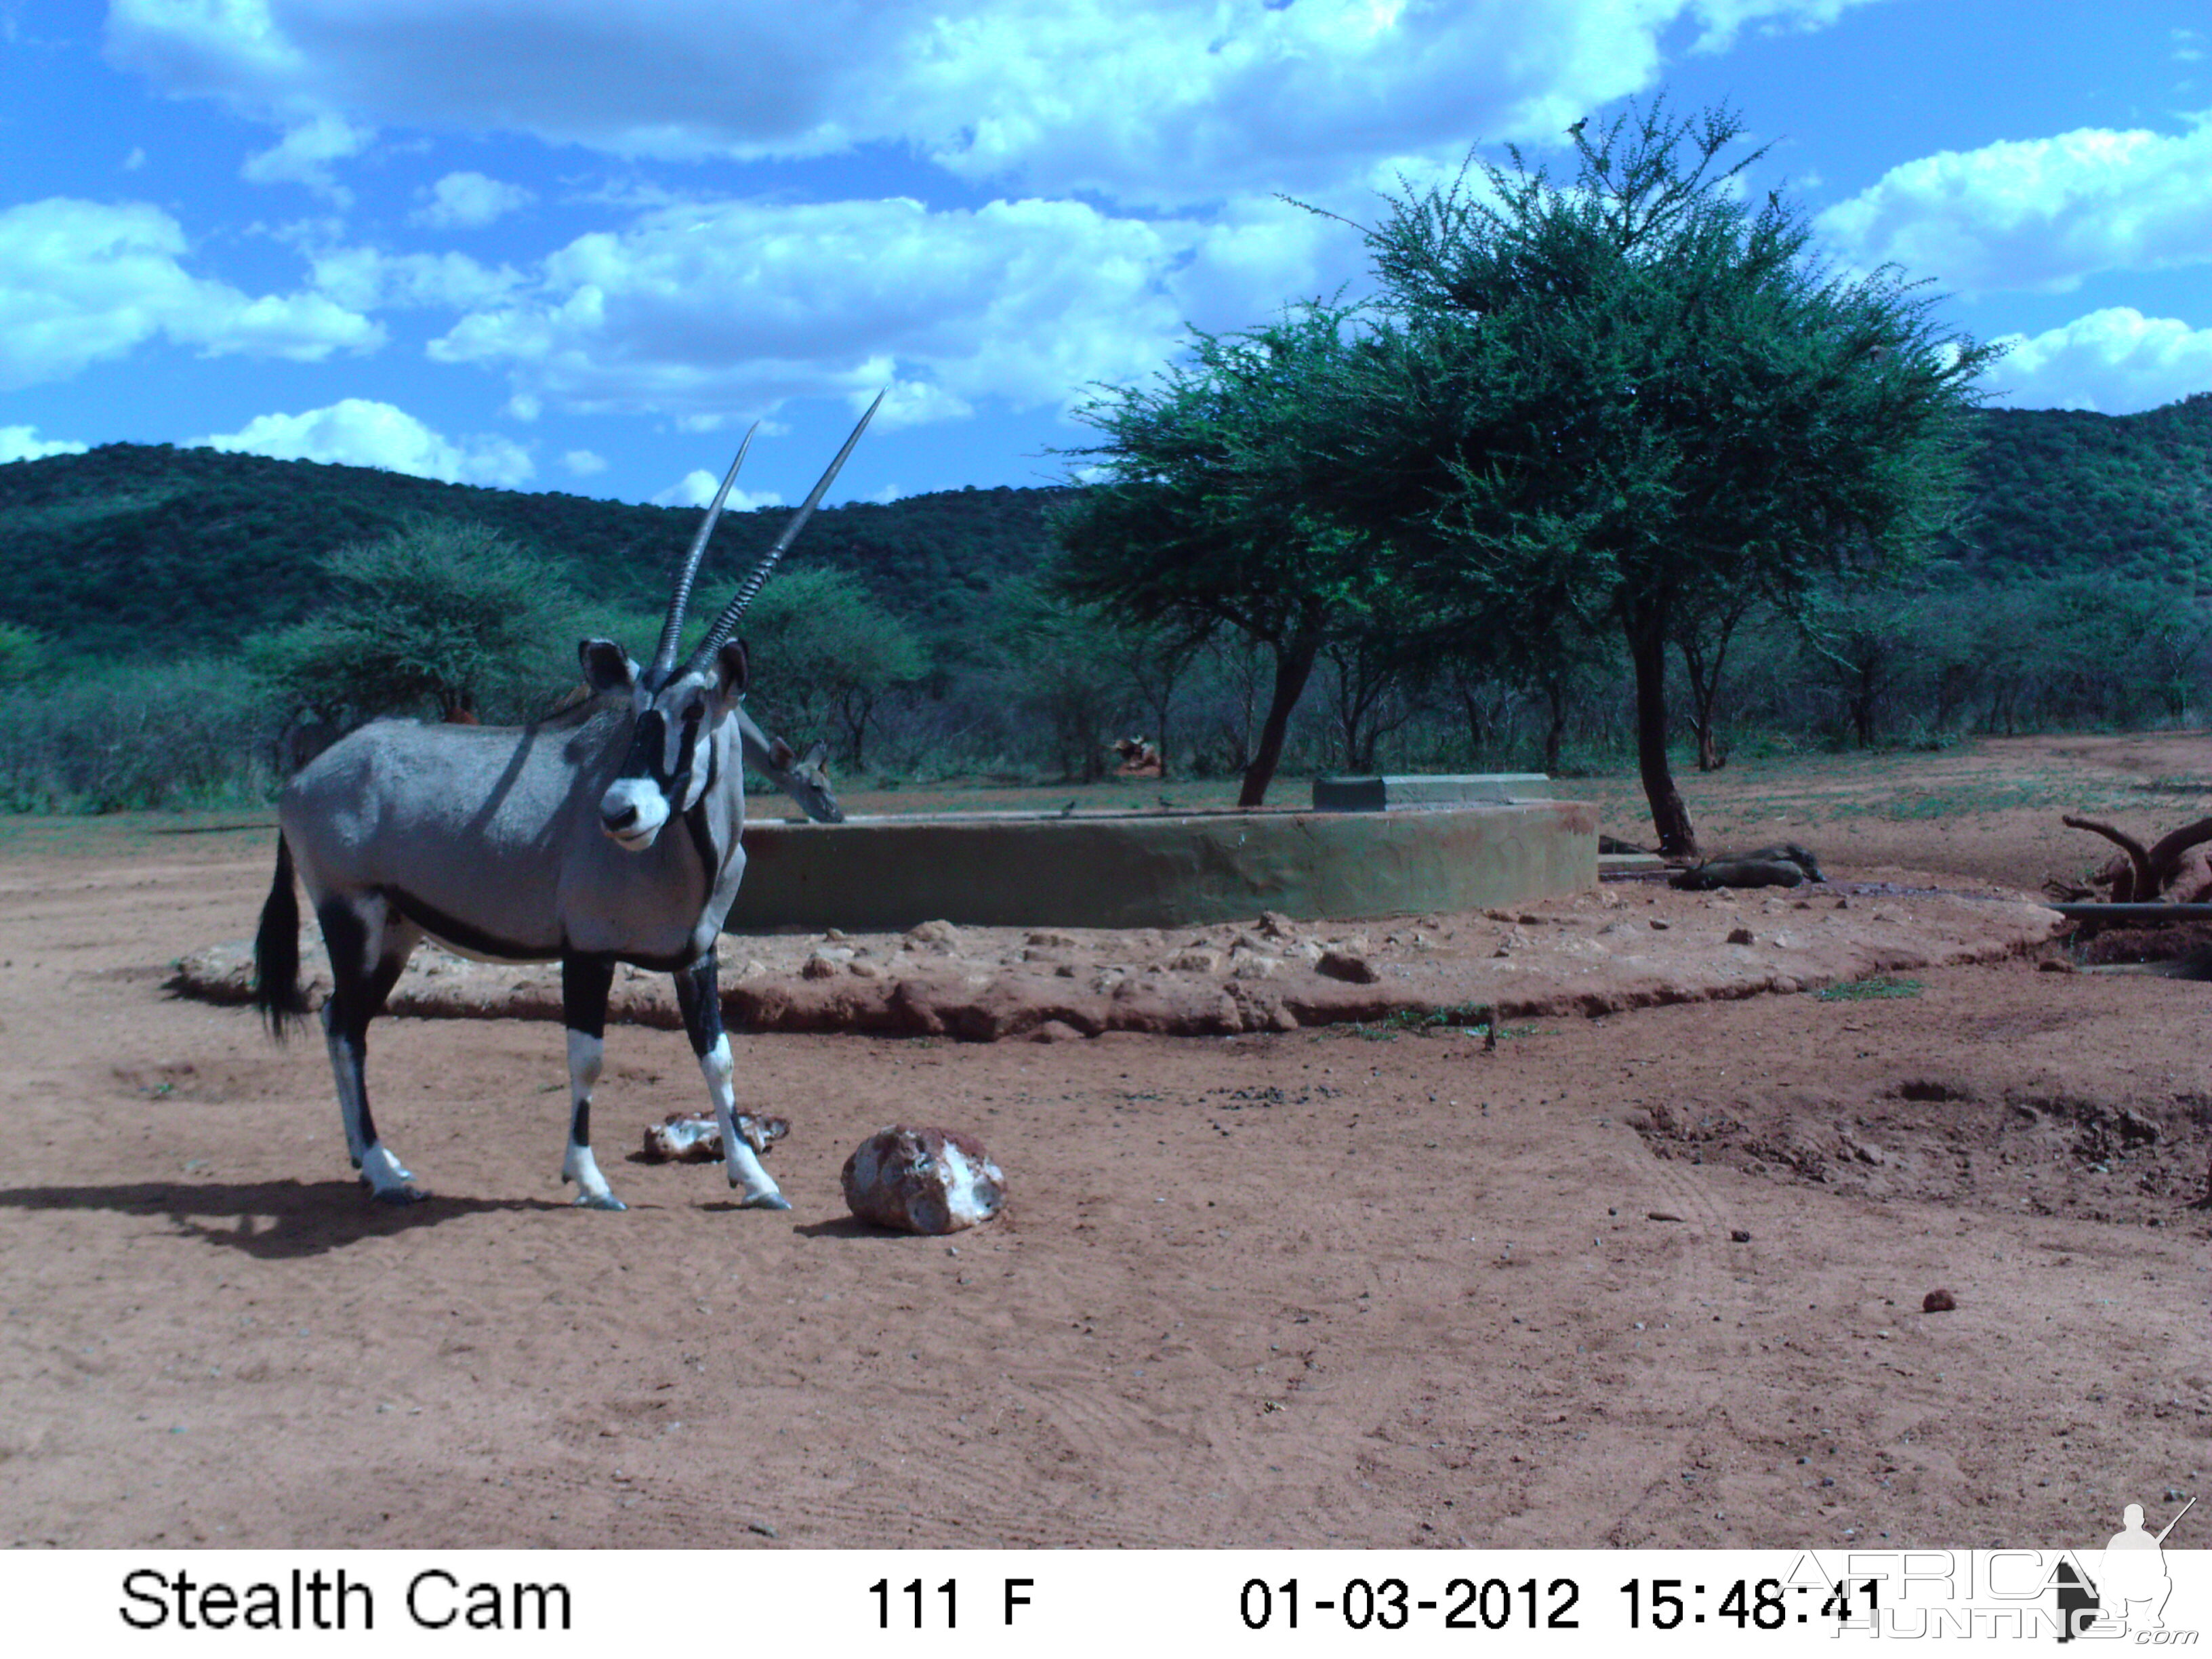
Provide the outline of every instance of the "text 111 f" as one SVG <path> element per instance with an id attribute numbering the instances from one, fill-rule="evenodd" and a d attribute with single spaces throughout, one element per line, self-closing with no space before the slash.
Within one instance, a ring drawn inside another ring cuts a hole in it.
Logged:
<path id="1" fill-rule="evenodd" d="M 877 1603 L 877 1626 L 885 1631 L 893 1627 L 896 1618 L 903 1627 L 919 1630 L 930 1626 L 932 1609 L 941 1602 L 942 1629 L 957 1629 L 957 1583 L 950 1577 L 931 1589 L 919 1577 L 895 1589 L 887 1577 L 878 1579 L 868 1587 Z M 1027 1593 L 1036 1583 L 1030 1577 L 1010 1577 L 1002 1581 L 1002 1623 L 1010 1626 L 1014 1623 L 1016 1609 L 1030 1605 L 1031 1598 Z"/>

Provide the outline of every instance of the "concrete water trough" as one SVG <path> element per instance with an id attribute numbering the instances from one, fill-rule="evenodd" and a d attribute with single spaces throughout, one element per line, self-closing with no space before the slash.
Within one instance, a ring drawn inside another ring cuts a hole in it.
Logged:
<path id="1" fill-rule="evenodd" d="M 1167 927 L 1249 918 L 1268 909 L 1297 918 L 1364 918 L 1516 906 L 1596 885 L 1596 809 L 1583 803 L 1523 799 L 1519 802 L 1348 811 L 985 812 L 851 819 L 842 824 L 764 822 L 745 826 L 748 870 L 726 926 L 733 933 L 834 927 L 848 931 L 903 929 L 931 919 L 971 926 L 1053 926 L 1112 928 Z"/>

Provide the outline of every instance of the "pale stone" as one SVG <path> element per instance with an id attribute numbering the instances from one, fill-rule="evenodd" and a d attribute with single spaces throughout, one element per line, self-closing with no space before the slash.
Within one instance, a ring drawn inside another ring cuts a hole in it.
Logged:
<path id="1" fill-rule="evenodd" d="M 980 1142 L 959 1132 L 930 1127 L 894 1126 L 878 1131 L 853 1152 L 843 1167 L 842 1182 L 848 1206 L 862 1220 L 906 1231 L 939 1236 L 991 1220 L 1003 1206 L 1005 1176 Z"/>

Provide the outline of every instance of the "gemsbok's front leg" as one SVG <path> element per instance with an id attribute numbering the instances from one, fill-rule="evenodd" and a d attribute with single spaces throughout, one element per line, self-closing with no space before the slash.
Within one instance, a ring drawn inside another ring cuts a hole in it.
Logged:
<path id="1" fill-rule="evenodd" d="M 612 1193 L 597 1163 L 590 1144 L 590 1116 L 592 1092 L 602 1073 L 605 1023 L 614 965 L 611 957 L 570 955 L 562 957 L 563 1008 L 571 1090 L 571 1118 L 562 1169 L 563 1180 L 577 1184 L 576 1206 L 611 1211 L 624 1211 L 628 1206 Z"/>
<path id="2" fill-rule="evenodd" d="M 675 971 L 674 981 L 688 1036 L 699 1059 L 726 1151 L 726 1170 L 731 1188 L 743 1191 L 742 1207 L 787 1210 L 793 1207 L 763 1167 L 750 1141 L 737 1129 L 732 1084 L 733 1063 L 720 1009 L 715 954 L 711 945 L 690 967 Z"/>

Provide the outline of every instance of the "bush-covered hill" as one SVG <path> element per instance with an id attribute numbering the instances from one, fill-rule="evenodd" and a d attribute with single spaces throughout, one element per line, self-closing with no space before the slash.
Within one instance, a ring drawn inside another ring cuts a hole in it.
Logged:
<path id="1" fill-rule="evenodd" d="M 252 632 L 305 618 L 321 605 L 317 561 L 346 542 L 377 538 L 416 515 L 484 522 L 557 564 L 582 593 L 652 611 L 665 604 L 668 570 L 696 531 L 700 511 L 619 503 L 557 493 L 529 494 L 445 483 L 369 468 L 276 460 L 200 448 L 123 445 L 0 465 L 0 619 L 31 627 L 73 652 L 167 656 L 220 647 Z M 822 510 L 792 558 L 851 568 L 887 607 L 927 634 L 953 633 L 972 624 L 977 597 L 1009 575 L 1032 570 L 1045 550 L 1044 514 L 1052 489 L 958 490 Z M 786 522 L 787 507 L 726 514 L 702 597 L 747 568 Z"/>
<path id="2" fill-rule="evenodd" d="M 33 627 L 70 652 L 169 656 L 222 648 L 245 635 L 310 616 L 320 605 L 316 560 L 347 542 L 378 537 L 415 514 L 483 521 L 559 565 L 583 593 L 653 611 L 665 602 L 666 571 L 696 526 L 698 511 L 447 484 L 376 470 L 155 446 L 109 445 L 87 453 L 0 465 L 0 620 Z M 1990 411 L 1982 416 L 1974 521 L 1953 553 L 1964 576 L 2002 582 L 2081 573 L 2183 580 L 2212 592 L 2212 392 L 2157 410 L 2121 417 L 2070 411 Z M 975 633 L 981 597 L 1004 579 L 1033 571 L 1047 553 L 1046 514 L 1058 491 L 1002 488 L 944 492 L 822 511 L 793 558 L 852 569 L 885 606 L 927 636 Z M 731 580 L 773 539 L 788 509 L 731 514 L 717 537 L 714 570 Z"/>
<path id="3" fill-rule="evenodd" d="M 2091 572 L 2124 577 L 2191 580 L 2200 591 L 2212 591 L 2212 392 L 2158 409 L 2119 418 L 2077 410 L 1990 410 L 1981 416 L 1983 447 L 1975 465 L 1978 510 L 1960 557 L 1968 571 L 2000 582 L 2033 576 Z"/>

